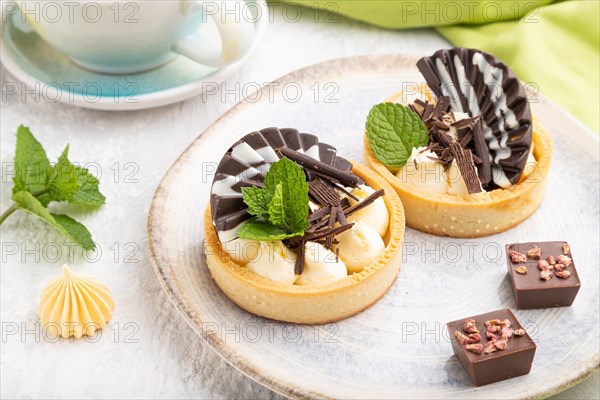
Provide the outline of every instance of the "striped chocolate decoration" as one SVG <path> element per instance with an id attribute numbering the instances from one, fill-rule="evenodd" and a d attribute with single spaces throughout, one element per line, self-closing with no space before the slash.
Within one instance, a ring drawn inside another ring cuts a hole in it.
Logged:
<path id="1" fill-rule="evenodd" d="M 261 186 L 271 163 L 279 159 L 276 150 L 284 146 L 307 155 L 320 161 L 348 172 L 353 168 L 351 163 L 343 158 L 336 156 L 336 149 L 329 144 L 321 143 L 315 135 L 300 132 L 292 128 L 278 128 L 272 127 L 249 133 L 231 146 L 220 162 L 215 174 L 212 185 L 210 198 L 213 222 L 220 241 L 225 242 L 235 239 L 238 231 L 242 224 L 252 217 L 247 211 L 247 207 L 242 199 L 242 187 L 255 186 Z"/>

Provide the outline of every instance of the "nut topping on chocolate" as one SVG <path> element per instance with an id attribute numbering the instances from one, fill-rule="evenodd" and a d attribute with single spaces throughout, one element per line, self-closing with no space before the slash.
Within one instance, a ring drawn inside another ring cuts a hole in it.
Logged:
<path id="1" fill-rule="evenodd" d="M 514 335 L 519 337 L 524 335 L 525 334 L 525 330 L 521 328 L 519 329 L 514 330 Z"/>
<path id="2" fill-rule="evenodd" d="M 518 273 L 522 275 L 526 275 L 527 273 L 527 267 L 523 265 L 522 266 L 516 267 L 515 270 Z"/>
<path id="3" fill-rule="evenodd" d="M 515 331 L 511 328 L 507 327 L 501 329 L 501 334 L 504 338 L 505 335 L 507 338 L 511 338 L 513 336 L 514 332 Z"/>
<path id="4" fill-rule="evenodd" d="M 564 255 L 568 255 L 570 251 L 570 246 L 566 243 L 564 243 L 563 246 L 563 253 Z"/>
<path id="5" fill-rule="evenodd" d="M 479 333 L 479 332 L 475 324 L 475 320 L 471 319 L 467 319 L 463 325 L 463 330 L 468 333 Z"/>
<path id="6" fill-rule="evenodd" d="M 487 325 L 486 331 L 490 333 L 499 333 L 501 330 L 501 326 L 499 325 L 489 325 L 488 327 Z"/>
<path id="7" fill-rule="evenodd" d="M 511 258 L 512 263 L 522 263 L 527 261 L 527 257 L 526 255 L 513 250 L 509 252 L 510 260 Z"/>
<path id="8" fill-rule="evenodd" d="M 565 270 L 566 267 L 567 266 L 561 263 L 558 263 L 554 265 L 554 268 L 556 272 L 560 272 L 564 270 Z"/>
<path id="9" fill-rule="evenodd" d="M 529 258 L 537 260 L 541 258 L 541 249 L 537 245 L 527 251 L 527 255 Z"/>
<path id="10" fill-rule="evenodd" d="M 481 341 L 481 337 L 479 333 L 473 333 L 468 335 L 470 343 L 477 343 Z"/>
<path id="11" fill-rule="evenodd" d="M 500 339 L 496 340 L 494 343 L 495 347 L 499 350 L 504 350 L 507 348 L 508 344 L 508 337 L 502 335 Z"/>
<path id="12" fill-rule="evenodd" d="M 557 264 L 556 263 L 556 262 L 553 256 L 551 255 L 550 254 L 547 258 L 547 262 L 551 265 Z"/>
<path id="13" fill-rule="evenodd" d="M 492 319 L 494 320 L 489 320 L 485 322 L 486 327 L 494 326 L 499 325 L 501 321 L 497 319 Z"/>
<path id="14" fill-rule="evenodd" d="M 551 267 L 547 260 L 539 260 L 538 263 L 538 269 L 541 270 L 548 269 L 552 269 L 555 267 Z"/>
<path id="15" fill-rule="evenodd" d="M 455 337 L 457 340 L 461 345 L 465 345 L 469 343 L 469 337 L 458 331 L 455 332 Z"/>
<path id="16" fill-rule="evenodd" d="M 469 351 L 478 354 L 482 354 L 484 350 L 484 348 L 482 344 L 467 344 L 465 348 Z"/>
<path id="17" fill-rule="evenodd" d="M 571 258 L 566 255 L 558 255 L 556 259 L 558 264 L 559 263 L 566 265 L 564 266 L 567 267 L 571 264 L 572 261 Z"/>
<path id="18" fill-rule="evenodd" d="M 561 271 L 559 271 L 555 272 L 555 275 L 560 278 L 562 279 L 566 279 L 570 277 L 571 275 L 571 273 L 569 271 L 565 270 Z"/>
<path id="19" fill-rule="evenodd" d="M 484 353 L 487 354 L 495 352 L 498 350 L 496 346 L 495 347 L 496 338 L 494 338 L 494 340 L 487 342 L 484 347 Z"/>
<path id="20" fill-rule="evenodd" d="M 540 279 L 547 281 L 548 281 L 553 278 L 552 271 L 548 269 L 545 269 L 540 272 Z"/>

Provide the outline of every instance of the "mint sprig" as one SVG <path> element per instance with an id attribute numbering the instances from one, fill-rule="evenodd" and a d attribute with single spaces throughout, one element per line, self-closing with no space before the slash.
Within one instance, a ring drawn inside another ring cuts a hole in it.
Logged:
<path id="1" fill-rule="evenodd" d="M 413 148 L 429 145 L 429 136 L 428 131 L 420 117 L 409 108 L 401 104 L 395 103 L 382 103 L 372 107 L 368 115 L 366 125 L 367 137 L 372 150 L 377 158 L 385 165 L 392 168 L 400 168 L 405 165 L 412 152 Z"/>
<path id="2" fill-rule="evenodd" d="M 55 164 L 51 165 L 42 146 L 25 126 L 20 126 L 17 131 L 17 142 L 14 162 L 15 166 L 15 174 L 13 181 L 12 198 L 15 203 L 0 216 L 0 224 L 15 211 L 20 209 L 38 217 L 54 227 L 66 237 L 86 250 L 94 250 L 95 246 L 90 233 L 85 226 L 66 215 L 51 213 L 48 208 L 50 202 L 65 202 L 82 206 L 95 207 L 104 204 L 106 198 L 100 193 L 98 180 L 86 169 L 71 163 L 68 158 L 69 145 L 65 148 Z"/>
<path id="3" fill-rule="evenodd" d="M 242 188 L 242 194 L 244 202 L 248 207 L 248 212 L 256 217 L 244 224 L 237 233 L 238 237 L 253 240 L 267 241 L 280 240 L 303 235 L 308 226 L 308 186 L 304 172 L 297 164 L 285 157 L 284 157 L 271 165 L 266 175 L 264 188 L 250 187 Z"/>

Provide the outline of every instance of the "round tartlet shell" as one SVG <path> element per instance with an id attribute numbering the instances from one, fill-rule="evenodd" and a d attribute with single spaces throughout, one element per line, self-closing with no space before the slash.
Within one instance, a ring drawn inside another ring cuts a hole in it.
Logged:
<path id="1" fill-rule="evenodd" d="M 204 223 L 206 261 L 212 276 L 217 284 L 226 295 L 240 307 L 254 314 L 277 320 L 296 323 L 319 324 L 341 320 L 360 312 L 376 302 L 392 285 L 398 273 L 402 258 L 402 247 L 405 225 L 405 218 L 403 206 L 399 197 L 387 182 L 367 167 L 353 163 L 353 172 L 364 180 L 366 184 L 377 190 L 383 188 L 387 194 L 383 198 L 390 213 L 390 224 L 384 239 L 386 246 L 383 253 L 360 273 L 351 275 L 330 284 L 301 286 L 297 285 L 288 285 L 273 281 L 253 273 L 236 263 L 222 249 L 212 222 L 210 206 L 206 209 Z"/>
<path id="2" fill-rule="evenodd" d="M 400 196 L 406 212 L 406 223 L 409 227 L 435 235 L 462 238 L 482 237 L 505 231 L 524 221 L 536 211 L 542 202 L 547 187 L 549 170 L 552 157 L 552 138 L 543 128 L 538 120 L 534 118 L 532 122 L 533 126 L 533 142 L 536 167 L 527 179 L 508 189 L 500 189 L 467 196 L 426 194 L 415 191 L 413 186 L 396 177 L 388 168 L 377 159 L 371 148 L 365 130 L 364 139 L 365 157 L 370 166 L 388 182 Z M 385 100 L 388 102 L 398 102 L 402 97 L 402 91 Z M 421 86 L 419 90 L 425 93 L 430 100 L 426 86 Z"/>

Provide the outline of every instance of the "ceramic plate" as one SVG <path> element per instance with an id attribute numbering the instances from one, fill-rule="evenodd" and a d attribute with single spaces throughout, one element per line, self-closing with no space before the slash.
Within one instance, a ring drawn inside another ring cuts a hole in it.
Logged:
<path id="1" fill-rule="evenodd" d="M 203 212 L 209 199 L 213 171 L 228 146 L 248 132 L 269 126 L 292 127 L 319 135 L 320 139 L 337 146 L 339 155 L 362 161 L 363 126 L 370 107 L 409 83 L 422 81 L 415 66 L 416 58 L 399 55 L 381 55 L 339 59 L 311 66 L 285 76 L 230 110 L 196 139 L 167 172 L 153 198 L 148 224 L 149 248 L 159 280 L 183 317 L 210 346 L 236 368 L 262 384 L 289 397 L 384 398 L 521 398 L 542 397 L 561 391 L 586 376 L 599 365 L 599 204 L 599 170 L 598 139 L 580 123 L 542 95 L 531 96 L 533 110 L 554 138 L 555 150 L 548 193 L 542 207 L 528 220 L 508 232 L 481 239 L 457 239 L 437 237 L 407 228 L 402 269 L 392 289 L 375 305 L 356 316 L 334 324 L 311 326 L 280 323 L 251 315 L 227 299 L 213 282 L 203 258 Z M 445 326 L 446 322 L 506 307 L 511 308 L 538 345 L 531 374 L 476 389 L 453 354 Z M 583 285 L 572 307 L 535 310 L 517 310 L 506 271 L 503 249 L 506 242 L 564 240 L 570 242 Z"/>
<path id="2" fill-rule="evenodd" d="M 60 102 L 87 108 L 106 110 L 137 110 L 161 106 L 181 101 L 200 94 L 207 88 L 213 88 L 224 81 L 242 66 L 254 47 L 253 45 L 245 57 L 233 64 L 219 69 L 202 65 L 181 56 L 162 66 L 142 73 L 126 75 L 111 75 L 98 73 L 84 69 L 70 61 L 67 57 L 50 46 L 25 22 L 20 13 L 14 13 L 2 27 L 2 39 L 0 46 L 4 66 L 19 80 L 51 102 Z M 249 12 L 259 12 L 261 17 L 256 17 L 256 30 L 254 45 L 258 41 L 268 22 L 268 10 L 264 1 L 248 0 L 260 8 L 248 7 Z M 211 40 L 219 40 L 217 28 L 210 19 L 198 31 Z"/>

